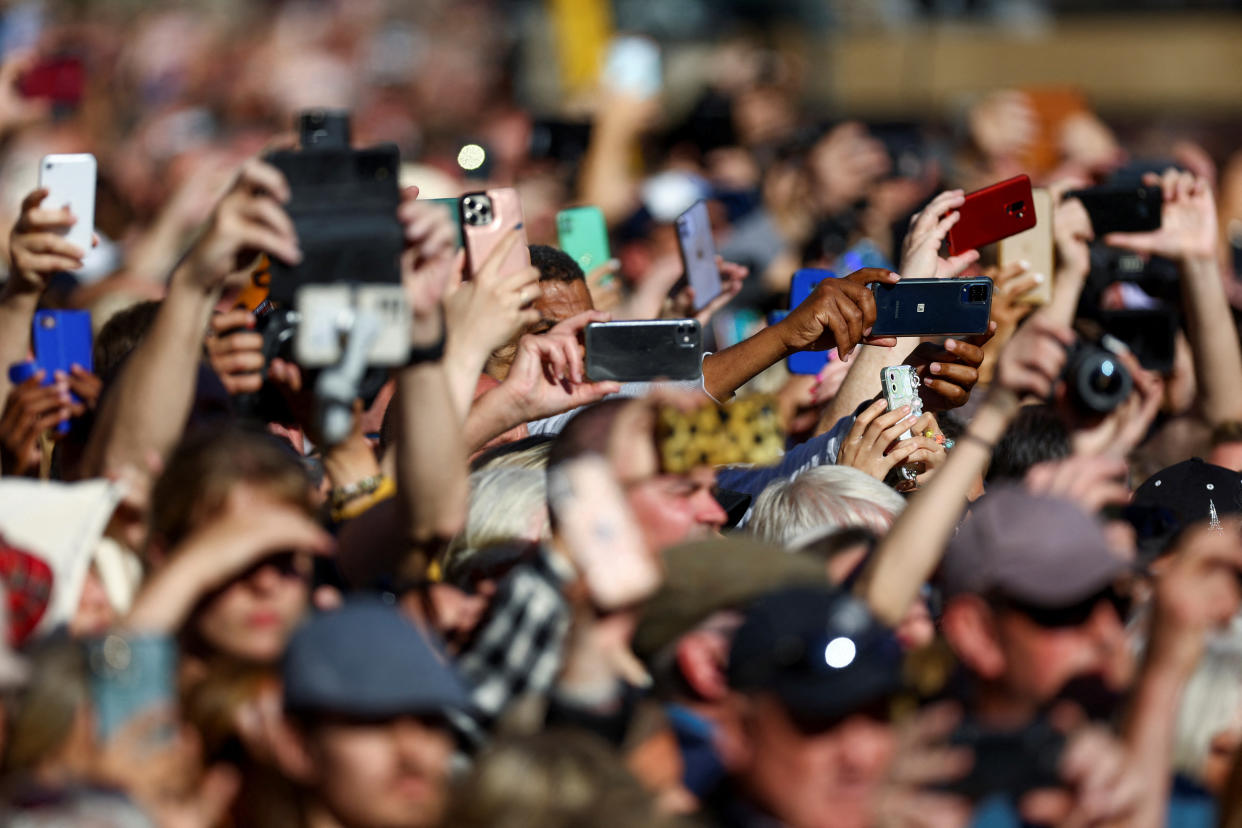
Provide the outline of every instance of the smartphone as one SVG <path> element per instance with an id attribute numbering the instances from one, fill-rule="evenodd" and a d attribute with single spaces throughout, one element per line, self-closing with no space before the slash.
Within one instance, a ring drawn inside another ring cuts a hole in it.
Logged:
<path id="1" fill-rule="evenodd" d="M 477 273 L 493 252 L 512 230 L 518 233 L 518 241 L 510 250 L 501 266 L 501 273 L 511 273 L 531 266 L 529 251 L 520 199 L 514 188 L 499 188 L 480 192 L 474 192 L 463 195 L 460 200 L 460 213 L 469 271 L 472 275 Z"/>
<path id="2" fill-rule="evenodd" d="M 423 200 L 428 204 L 433 205 L 447 214 L 455 229 L 455 241 L 456 249 L 464 248 L 464 241 L 459 202 L 458 198 L 436 198 Z"/>
<path id="3" fill-rule="evenodd" d="M 914 368 L 908 365 L 899 365 L 882 368 L 880 377 L 882 394 L 886 402 L 886 410 L 890 412 L 904 406 L 909 406 L 911 413 L 916 417 L 921 416 L 923 409 L 922 400 L 918 392 L 919 380 Z M 899 478 L 898 491 L 911 489 L 917 478 L 918 468 L 912 464 L 903 464 L 896 469 Z M 898 439 L 904 440 L 914 436 L 908 428 Z"/>
<path id="4" fill-rule="evenodd" d="M 824 351 L 799 351 L 792 354 L 786 359 L 786 367 L 790 374 L 803 375 L 818 375 L 829 362 L 836 357 L 836 350 L 826 350 Z M 770 327 L 779 323 L 788 315 L 789 311 L 780 310 L 768 313 L 768 323 Z"/>
<path id="5" fill-rule="evenodd" d="M 700 310 L 721 294 L 723 286 L 716 260 L 716 251 L 710 223 L 710 218 L 706 201 L 699 200 L 675 219 L 680 251 L 688 283 L 695 291 L 695 309 Z"/>
<path id="6" fill-rule="evenodd" d="M 1043 281 L 1015 300 L 1022 303 L 1041 306 L 1050 303 L 1052 296 L 1052 279 L 1054 271 L 1054 244 L 1052 222 L 1053 204 L 1050 192 L 1042 187 L 1032 190 L 1032 197 L 1037 223 L 1031 228 L 1001 241 L 999 247 L 999 263 L 1002 268 L 1012 263 L 1026 260 L 1031 266 L 1031 272 L 1044 275 Z"/>
<path id="7" fill-rule="evenodd" d="M 162 708 L 172 708 L 176 702 L 177 647 L 167 636 L 125 636 L 110 634 L 102 638 L 89 640 L 86 644 L 88 682 L 98 735 L 102 743 L 106 742 L 135 717 Z M 159 741 L 173 737 L 168 731 Z"/>
<path id="8" fill-rule="evenodd" d="M 1103 310 L 1099 312 L 1098 319 L 1104 331 L 1122 341 L 1131 350 L 1144 369 L 1164 374 L 1171 373 L 1174 364 L 1176 337 L 1179 326 L 1177 313 L 1173 308 L 1162 307 L 1150 309 L 1120 310 Z"/>
<path id="9" fill-rule="evenodd" d="M 968 250 L 979 248 L 1033 227 L 1036 223 L 1031 184 L 1029 176 L 1019 175 L 967 195 L 964 203 L 959 209 L 960 219 L 949 231 L 948 236 L 950 255 L 957 255 Z"/>
<path id="10" fill-rule="evenodd" d="M 768 465 L 779 461 L 784 452 L 784 435 L 775 397 L 765 394 L 750 394 L 723 404 L 707 401 L 702 406 L 688 411 L 674 406 L 662 406 L 657 413 L 656 439 L 662 469 L 669 473 L 689 473 L 698 467 L 745 464 L 754 465 Z"/>
<path id="11" fill-rule="evenodd" d="M 795 272 L 791 280 L 789 305 L 791 309 L 797 307 L 810 297 L 817 285 L 826 279 L 835 278 L 837 274 L 830 270 L 811 268 L 804 268 Z"/>
<path id="12" fill-rule="evenodd" d="M 75 107 L 81 102 L 85 86 L 85 72 L 82 60 L 78 57 L 70 55 L 60 55 L 46 58 L 35 65 L 20 77 L 17 84 L 19 93 L 25 98 L 49 100 L 54 104 L 71 107 Z"/>
<path id="13" fill-rule="evenodd" d="M 1066 121 L 1076 115 L 1089 112 L 1088 102 L 1080 90 L 1071 86 L 1036 86 L 1022 89 L 1035 116 L 1037 127 L 1035 138 L 1021 155 L 1021 168 L 1033 173 L 1045 173 L 1051 171 L 1060 163 L 1062 155 L 1061 131 Z"/>
<path id="14" fill-rule="evenodd" d="M 876 318 L 872 330 L 872 336 L 924 336 L 981 334 L 987 331 L 989 321 L 993 284 L 986 276 L 966 279 L 905 279 L 895 284 L 873 283 L 869 284 L 876 301 Z"/>
<path id="15" fill-rule="evenodd" d="M 1066 736 L 1042 718 L 1016 731 L 997 731 L 985 729 L 978 724 L 966 723 L 958 727 L 949 739 L 952 745 L 971 749 L 974 759 L 967 776 L 941 787 L 976 801 L 997 794 L 1006 794 L 1015 801 L 1033 790 L 1064 787 L 1059 770 L 1066 743 Z"/>
<path id="16" fill-rule="evenodd" d="M 75 224 L 64 233 L 66 239 L 78 247 L 85 254 L 91 250 L 93 237 L 97 166 L 95 157 L 88 153 L 75 154 L 56 154 L 44 156 L 40 163 L 39 187 L 50 191 L 42 206 L 51 209 L 68 207 L 76 219 Z"/>
<path id="17" fill-rule="evenodd" d="M 1155 230 L 1161 226 L 1163 199 L 1162 188 L 1154 186 L 1106 186 L 1067 192 L 1065 198 L 1079 198 L 1091 218 L 1093 230 L 1097 238 L 1112 232 L 1145 232 Z"/>
<path id="18" fill-rule="evenodd" d="M 586 275 L 593 270 L 611 259 L 608 231 L 602 211 L 598 207 L 584 206 L 559 211 L 556 218 L 559 244 L 562 250 L 577 262 Z"/>
<path id="19" fill-rule="evenodd" d="M 692 319 L 634 320 L 589 324 L 585 330 L 585 369 L 588 380 L 627 382 L 665 380 L 696 380 L 700 378 L 703 353 L 702 331 L 699 321 Z"/>
<path id="20" fill-rule="evenodd" d="M 882 251 L 870 240 L 864 238 L 853 244 L 838 258 L 835 268 L 837 272 L 848 274 L 864 268 L 878 268 L 888 270 L 894 270 L 894 265 Z"/>
<path id="21" fill-rule="evenodd" d="M 663 85 L 661 52 L 657 43 L 652 39 L 640 36 L 627 35 L 614 38 L 610 44 L 603 64 L 602 81 L 612 90 L 643 99 L 653 98 L 659 94 Z"/>

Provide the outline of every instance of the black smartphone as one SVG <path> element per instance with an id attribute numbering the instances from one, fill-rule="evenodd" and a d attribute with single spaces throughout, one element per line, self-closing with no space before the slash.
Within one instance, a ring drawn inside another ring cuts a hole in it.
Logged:
<path id="1" fill-rule="evenodd" d="M 957 728 L 950 738 L 951 745 L 970 748 L 975 758 L 971 769 L 966 776 L 942 787 L 975 801 L 997 794 L 1007 795 L 1016 800 L 1028 792 L 1040 789 L 1064 787 L 1058 772 L 1067 737 L 1042 718 L 1016 731 L 998 731 L 986 729 L 975 723 L 965 723 Z"/>
<path id="2" fill-rule="evenodd" d="M 353 282 L 400 284 L 400 258 L 403 248 L 403 232 L 397 216 L 399 151 L 392 143 L 358 150 L 350 148 L 348 114 L 314 109 L 300 116 L 301 150 L 272 152 L 266 159 L 284 173 L 292 195 L 285 207 L 294 225 L 303 254 L 303 261 L 294 267 L 272 259 L 270 297 L 278 303 L 291 304 L 298 288 L 303 284 Z"/>
<path id="3" fill-rule="evenodd" d="M 698 380 L 702 374 L 703 343 L 700 323 L 693 319 L 635 320 L 589 324 L 585 330 L 585 368 L 587 378 L 592 381 L 611 381 Z"/>
<path id="4" fill-rule="evenodd" d="M 1161 188 L 1153 186 L 1123 186 L 1105 186 L 1067 192 L 1065 198 L 1078 198 L 1083 204 L 1091 219 L 1094 232 L 1097 238 L 1111 232 L 1144 232 L 1158 229 L 1161 225 L 1163 197 Z"/>
<path id="5" fill-rule="evenodd" d="M 1178 314 L 1174 309 L 1166 307 L 1147 309 L 1103 310 L 1099 312 L 1098 319 L 1104 331 L 1122 341 L 1131 351 L 1145 369 L 1163 374 L 1171 373 L 1174 363 L 1176 336 L 1179 325 Z"/>
<path id="6" fill-rule="evenodd" d="M 986 276 L 963 279 L 905 279 L 895 284 L 873 283 L 869 284 L 876 301 L 876 316 L 872 336 L 918 336 L 982 334 L 988 330 L 993 284 Z"/>

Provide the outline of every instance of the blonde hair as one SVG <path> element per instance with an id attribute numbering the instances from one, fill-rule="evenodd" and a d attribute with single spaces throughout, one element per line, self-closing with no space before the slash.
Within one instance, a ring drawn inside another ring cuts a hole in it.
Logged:
<path id="1" fill-rule="evenodd" d="M 450 545 L 445 555 L 445 566 L 458 565 L 481 550 L 519 540 L 542 541 L 549 537 L 546 476 L 544 472 L 526 468 L 503 466 L 475 472 L 470 475 L 470 493 L 466 524 Z"/>
<path id="2" fill-rule="evenodd" d="M 755 536 L 765 541 L 788 546 L 795 545 L 811 536 L 846 528 L 864 527 L 878 536 L 886 534 L 896 517 L 905 508 L 905 501 L 895 490 L 863 472 L 848 466 L 827 465 L 808 468 L 790 479 L 783 479 L 769 485 L 756 500 L 747 528 Z"/>

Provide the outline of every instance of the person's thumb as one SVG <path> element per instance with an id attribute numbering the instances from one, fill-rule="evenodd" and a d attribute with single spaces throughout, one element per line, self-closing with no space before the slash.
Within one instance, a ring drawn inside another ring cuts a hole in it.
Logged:
<path id="1" fill-rule="evenodd" d="M 197 794 L 195 812 L 201 819 L 200 824 L 204 826 L 214 826 L 222 823 L 241 787 L 241 775 L 237 769 L 228 764 L 217 764 L 208 769 L 204 775 Z"/>

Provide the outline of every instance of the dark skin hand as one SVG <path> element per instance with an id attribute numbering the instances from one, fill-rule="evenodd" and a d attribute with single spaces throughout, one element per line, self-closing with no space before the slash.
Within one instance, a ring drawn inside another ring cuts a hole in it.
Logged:
<path id="1" fill-rule="evenodd" d="M 810 296 L 789 314 L 781 324 L 783 338 L 789 350 L 829 350 L 836 347 L 842 360 L 860 342 L 888 346 L 897 344 L 894 338 L 868 338 L 876 317 L 875 297 L 867 286 L 871 282 L 895 283 L 900 279 L 897 274 L 878 268 L 864 268 L 840 279 L 826 279 L 819 283 Z"/>
<path id="2" fill-rule="evenodd" d="M 906 364 L 915 368 L 921 382 L 920 394 L 923 399 L 925 410 L 943 411 L 962 406 L 968 401 L 972 390 L 979 379 L 979 369 L 985 358 L 984 346 L 994 335 L 998 326 L 991 322 L 987 333 L 969 337 L 947 339 L 942 345 L 930 342 L 919 345 L 906 360 Z"/>

